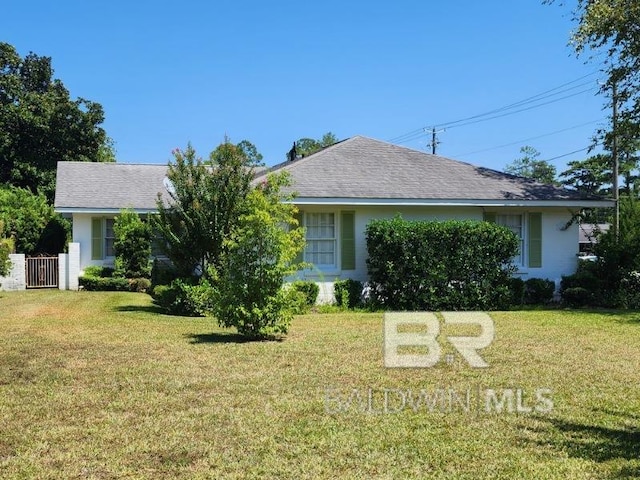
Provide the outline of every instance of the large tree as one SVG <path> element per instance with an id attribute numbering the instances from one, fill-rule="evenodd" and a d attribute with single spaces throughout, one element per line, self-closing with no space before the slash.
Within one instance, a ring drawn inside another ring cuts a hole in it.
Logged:
<path id="1" fill-rule="evenodd" d="M 337 137 L 331 132 L 326 132 L 320 139 L 316 139 L 305 137 L 298 139 L 294 144 L 292 149 L 287 153 L 287 157 L 290 161 L 295 156 L 299 156 L 303 157 L 308 156 L 322 149 L 338 142 Z"/>
<path id="2" fill-rule="evenodd" d="M 506 166 L 505 171 L 512 174 L 533 179 L 539 182 L 547 184 L 554 184 L 555 180 L 556 170 L 555 166 L 544 160 L 537 159 L 541 154 L 534 148 L 530 146 L 525 146 L 520 149 L 521 156 Z"/>
<path id="3" fill-rule="evenodd" d="M 161 245 L 182 277 L 188 277 L 196 273 L 206 274 L 209 265 L 218 268 L 225 241 L 245 208 L 245 200 L 250 190 L 255 168 L 259 163 L 260 154 L 247 147 L 250 142 L 241 142 L 237 146 L 226 140 L 211 153 L 208 162 L 203 161 L 189 144 L 184 151 L 177 149 L 173 151 L 174 162 L 170 163 L 167 176 L 169 181 L 167 194 L 169 198 L 168 205 L 158 198 L 158 214 L 155 218 L 154 225 L 162 240 Z"/>
<path id="4" fill-rule="evenodd" d="M 34 193 L 43 193 L 51 202 L 55 189 L 55 174 L 57 161 L 114 161 L 113 144 L 101 126 L 104 120 L 104 113 L 100 104 L 82 98 L 72 99 L 68 91 L 59 79 L 54 79 L 51 58 L 30 53 L 22 59 L 13 46 L 0 42 L 0 183 L 29 189 Z"/>
<path id="5" fill-rule="evenodd" d="M 640 3 L 636 0 L 578 0 L 573 14 L 577 27 L 572 34 L 571 43 L 578 55 L 586 58 L 588 62 L 599 64 L 607 79 L 602 88 L 602 92 L 608 97 L 607 106 L 612 107 L 614 100 L 618 108 L 615 137 L 624 146 L 640 138 Z M 604 142 L 610 149 L 613 142 L 613 121 L 609 128 L 598 132 L 598 140 Z M 555 0 L 544 0 L 544 3 L 554 3 Z"/>

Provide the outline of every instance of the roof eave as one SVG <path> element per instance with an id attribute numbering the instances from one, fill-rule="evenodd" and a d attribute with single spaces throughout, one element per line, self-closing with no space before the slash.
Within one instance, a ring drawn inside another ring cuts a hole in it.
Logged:
<path id="1" fill-rule="evenodd" d="M 83 207 L 55 207 L 54 210 L 59 213 L 64 214 L 83 214 L 106 215 L 117 215 L 124 209 L 133 210 L 135 213 L 142 214 L 158 213 L 156 208 L 133 208 L 129 207 L 117 208 L 105 208 Z"/>
<path id="2" fill-rule="evenodd" d="M 494 200 L 490 199 L 412 199 L 390 198 L 364 198 L 332 197 L 297 197 L 291 202 L 300 205 L 341 205 L 364 206 L 445 206 L 498 207 L 573 207 L 583 208 L 612 207 L 616 204 L 611 200 L 562 199 L 556 200 L 498 199 Z"/>

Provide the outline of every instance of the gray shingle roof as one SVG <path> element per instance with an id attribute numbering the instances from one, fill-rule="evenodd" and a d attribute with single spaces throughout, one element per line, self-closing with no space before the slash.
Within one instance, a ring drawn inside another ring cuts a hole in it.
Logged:
<path id="1" fill-rule="evenodd" d="M 270 169 L 270 171 L 289 170 L 294 182 L 294 189 L 299 197 L 312 198 L 398 199 L 483 200 L 599 200 L 567 189 L 546 185 L 497 171 L 360 136 L 355 136 L 304 158 L 280 164 Z"/>
<path id="2" fill-rule="evenodd" d="M 166 165 L 79 162 L 59 162 L 57 168 L 57 177 L 55 201 L 55 208 L 73 209 L 112 209 L 131 208 L 143 210 L 155 210 L 157 194 L 166 192 L 163 182 L 167 169 Z"/>
<path id="3" fill-rule="evenodd" d="M 538 183 L 520 177 L 360 136 L 355 136 L 304 158 L 274 166 L 266 171 L 288 170 L 294 182 L 293 189 L 301 199 L 351 199 L 355 201 L 373 199 L 383 202 L 395 200 L 438 201 L 467 201 L 474 203 L 501 201 L 564 201 L 576 205 L 588 204 L 603 199 L 584 196 L 574 191 Z M 157 193 L 167 197 L 163 182 L 167 169 L 165 165 L 72 162 L 58 162 L 55 207 L 62 211 L 89 210 L 118 210 L 122 208 L 132 208 L 140 210 L 155 210 Z M 265 171 L 258 171 L 257 182 L 265 175 Z"/>

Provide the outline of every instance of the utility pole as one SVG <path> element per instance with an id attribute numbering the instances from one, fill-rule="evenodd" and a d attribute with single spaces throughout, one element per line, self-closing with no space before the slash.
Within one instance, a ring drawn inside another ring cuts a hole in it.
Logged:
<path id="1" fill-rule="evenodd" d="M 431 146 L 431 150 L 434 155 L 436 154 L 436 150 L 437 146 L 440 142 L 437 139 L 437 134 L 445 130 L 443 129 L 438 131 L 437 132 L 435 127 L 432 127 L 431 136 L 431 143 L 427 146 Z"/>
<path id="2" fill-rule="evenodd" d="M 613 129 L 612 148 L 613 174 L 612 184 L 615 207 L 614 220 L 615 236 L 617 240 L 619 237 L 619 187 L 619 166 L 617 134 L 617 105 L 618 101 L 617 94 L 617 83 L 613 79 L 612 88 L 612 131 Z"/>

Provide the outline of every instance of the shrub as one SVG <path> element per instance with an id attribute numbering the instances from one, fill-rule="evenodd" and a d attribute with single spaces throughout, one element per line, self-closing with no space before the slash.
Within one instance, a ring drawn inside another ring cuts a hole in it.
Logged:
<path id="1" fill-rule="evenodd" d="M 334 297 L 337 305 L 351 309 L 356 308 L 362 305 L 362 298 L 363 284 L 359 281 L 351 279 L 347 279 L 343 280 L 334 281 Z"/>
<path id="2" fill-rule="evenodd" d="M 390 220 L 374 220 L 368 224 L 366 232 L 368 253 L 367 266 L 370 279 L 371 295 L 374 305 L 396 310 L 447 310 L 494 309 L 509 305 L 509 279 L 515 268 L 511 262 L 518 250 L 518 238 L 507 228 L 488 222 L 460 221 L 434 222 L 410 222 L 397 217 Z"/>
<path id="3" fill-rule="evenodd" d="M 131 292 L 145 293 L 149 291 L 151 286 L 151 281 L 147 278 L 135 278 L 133 279 L 129 279 L 129 288 Z"/>
<path id="4" fill-rule="evenodd" d="M 555 289 L 555 284 L 552 280 L 537 278 L 530 278 L 524 282 L 524 303 L 532 305 L 543 305 L 549 303 L 553 300 L 553 296 Z"/>
<path id="5" fill-rule="evenodd" d="M 510 277 L 509 281 L 510 301 L 511 305 L 519 306 L 524 304 L 525 282 L 521 278 L 517 277 Z"/>
<path id="6" fill-rule="evenodd" d="M 131 210 L 122 210 L 119 215 L 115 218 L 114 225 L 114 250 L 116 257 L 116 275 L 128 278 L 149 278 L 150 272 L 151 239 L 152 235 L 151 227 L 140 219 L 139 215 Z"/>
<path id="7" fill-rule="evenodd" d="M 0 276 L 6 276 L 10 272 L 12 264 L 9 255 L 13 252 L 14 246 L 13 239 L 8 238 L 4 238 L 4 225 L 2 220 L 0 220 Z"/>
<path id="8" fill-rule="evenodd" d="M 163 285 L 156 286 L 153 290 L 153 297 L 156 304 L 163 308 L 169 313 L 174 315 L 191 316 L 203 316 L 209 313 L 213 309 L 212 300 L 213 296 L 211 286 L 206 280 L 202 280 L 200 283 L 193 285 L 180 279 L 176 279 L 169 286 Z"/>
<path id="9" fill-rule="evenodd" d="M 129 291 L 130 287 L 128 279 L 116 277 L 105 277 L 81 276 L 79 279 L 79 285 L 88 291 Z"/>
<path id="10" fill-rule="evenodd" d="M 315 305 L 319 292 L 319 286 L 314 281 L 310 281 L 296 280 L 291 285 L 293 289 L 301 293 L 304 297 L 304 301 L 305 305 L 309 307 Z"/>
<path id="11" fill-rule="evenodd" d="M 113 277 L 114 269 L 109 267 L 105 267 L 98 265 L 91 265 L 84 268 L 83 275 L 85 277 L 93 277 L 104 278 Z"/>
<path id="12" fill-rule="evenodd" d="M 575 274 L 562 277 L 560 289 L 560 294 L 563 301 L 571 306 L 582 306 L 586 305 L 599 306 L 604 306 L 605 302 L 602 297 L 603 287 L 603 282 L 602 277 L 599 272 L 601 267 L 597 262 L 584 261 L 579 263 L 578 268 Z"/>
<path id="13" fill-rule="evenodd" d="M 168 261 L 162 261 L 156 258 L 152 262 L 151 277 L 151 283 L 153 287 L 161 285 L 170 285 L 175 280 L 179 278 L 176 268 Z"/>
<path id="14" fill-rule="evenodd" d="M 635 309 L 640 308 L 640 272 L 632 271 L 625 274 L 620 283 L 620 286 L 616 300 L 616 306 L 623 308 L 628 308 Z"/>
<path id="15" fill-rule="evenodd" d="M 592 293 L 587 289 L 583 287 L 571 287 L 562 291 L 562 300 L 570 307 L 575 308 L 584 306 L 589 305 L 592 301 Z"/>

